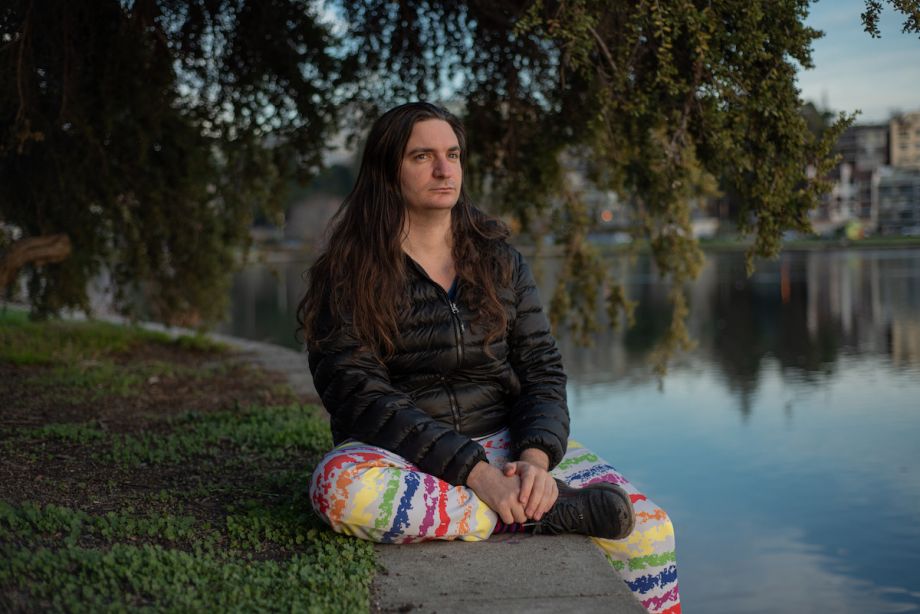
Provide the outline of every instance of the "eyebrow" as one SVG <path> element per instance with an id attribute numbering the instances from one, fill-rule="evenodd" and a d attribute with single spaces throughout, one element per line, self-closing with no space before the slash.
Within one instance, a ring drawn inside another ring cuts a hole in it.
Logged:
<path id="1" fill-rule="evenodd" d="M 428 153 L 436 151 L 434 148 L 425 148 L 419 147 L 411 150 L 406 153 L 407 156 L 411 156 L 420 153 Z M 458 152 L 462 149 L 458 146 L 453 146 L 447 149 L 448 152 Z"/>

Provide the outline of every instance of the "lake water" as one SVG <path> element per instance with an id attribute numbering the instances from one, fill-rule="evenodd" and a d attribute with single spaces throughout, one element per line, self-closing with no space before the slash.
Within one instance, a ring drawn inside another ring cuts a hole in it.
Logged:
<path id="1" fill-rule="evenodd" d="M 753 277 L 746 277 L 741 253 L 709 253 L 703 273 L 690 289 L 691 311 L 688 325 L 698 347 L 675 361 L 660 383 L 646 362 L 669 319 L 667 288 L 641 257 L 626 277 L 630 295 L 641 301 L 632 330 L 601 334 L 592 348 L 580 348 L 566 338 L 559 338 L 570 379 L 569 397 L 574 437 L 608 460 L 669 512 L 676 526 L 681 598 L 688 612 L 725 613 L 768 612 L 920 612 L 920 250 L 840 251 L 785 253 L 778 261 L 761 263 Z M 232 316 L 223 331 L 294 347 L 293 314 L 302 289 L 303 263 L 251 266 L 239 274 L 234 285 Z M 540 266 L 550 278 L 555 264 L 550 259 Z"/>

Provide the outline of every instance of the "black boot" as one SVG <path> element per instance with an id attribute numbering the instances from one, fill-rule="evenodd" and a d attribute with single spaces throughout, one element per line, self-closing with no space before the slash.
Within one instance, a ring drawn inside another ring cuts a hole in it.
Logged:
<path id="1" fill-rule="evenodd" d="M 597 483 L 581 488 L 573 488 L 556 478 L 559 492 L 558 499 L 553 506 L 534 527 L 534 533 L 543 534 L 578 533 L 600 538 L 619 539 L 627 537 L 633 529 L 635 522 L 634 510 L 628 495 L 620 486 L 609 483 Z"/>

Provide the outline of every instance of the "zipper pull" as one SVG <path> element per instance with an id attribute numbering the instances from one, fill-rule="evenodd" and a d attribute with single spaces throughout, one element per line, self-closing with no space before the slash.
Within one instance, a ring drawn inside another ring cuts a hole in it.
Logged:
<path id="1" fill-rule="evenodd" d="M 460 325 L 461 332 L 465 331 L 465 328 L 462 319 L 460 318 L 459 309 L 453 301 L 449 301 L 450 306 L 452 313 L 456 316 L 458 321 Z"/>

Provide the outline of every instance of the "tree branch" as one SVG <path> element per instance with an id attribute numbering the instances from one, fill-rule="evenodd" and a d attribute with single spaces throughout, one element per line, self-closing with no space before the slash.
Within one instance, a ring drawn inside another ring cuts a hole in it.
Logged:
<path id="1" fill-rule="evenodd" d="M 604 55 L 613 72 L 614 76 L 616 74 L 617 70 L 616 64 L 608 48 L 598 33 L 593 27 L 589 26 L 588 29 L 593 36 Z"/>
<path id="2" fill-rule="evenodd" d="M 0 289 L 6 288 L 15 278 L 19 270 L 28 263 L 37 266 L 64 261 L 71 256 L 72 249 L 71 242 L 67 234 L 55 234 L 21 239 L 13 242 L 7 251 L 0 256 Z"/>

